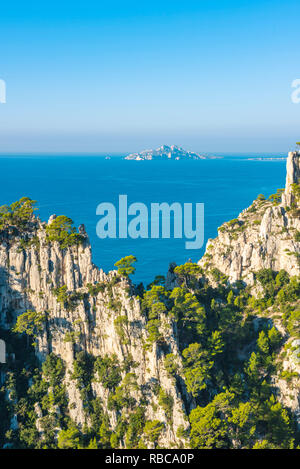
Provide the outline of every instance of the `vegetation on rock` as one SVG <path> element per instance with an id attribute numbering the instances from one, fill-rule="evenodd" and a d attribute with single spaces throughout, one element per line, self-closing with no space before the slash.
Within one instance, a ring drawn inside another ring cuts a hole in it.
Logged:
<path id="1" fill-rule="evenodd" d="M 133 286 L 128 278 L 134 271 L 135 256 L 127 256 L 116 263 L 118 274 L 98 276 L 88 275 L 89 281 L 71 291 L 60 281 L 49 286 L 47 302 L 56 311 L 38 312 L 32 306 L 22 314 L 14 315 L 15 310 L 5 312 L 17 320 L 11 329 L 0 328 L 0 337 L 6 341 L 9 360 L 0 367 L 5 380 L 0 392 L 0 446 L 19 448 L 103 449 L 110 448 L 160 448 L 169 446 L 168 435 L 172 435 L 173 446 L 206 449 L 279 449 L 298 448 L 300 437 L 296 413 L 285 405 L 277 383 L 283 381 L 292 394 L 299 387 L 300 317 L 300 278 L 285 271 L 265 268 L 253 272 L 253 286 L 241 280 L 231 283 L 227 275 L 212 264 L 205 268 L 191 262 L 175 267 L 176 286 L 168 291 L 164 277 L 159 276 L 146 288 Z M 83 240 L 67 217 L 57 217 L 44 230 L 49 244 L 56 240 L 62 250 Z M 12 227 L 25 229 L 33 215 L 33 201 L 22 199 L 16 206 L 0 210 L 0 229 Z M 254 202 L 255 218 L 259 218 L 259 204 L 276 205 L 279 200 L 279 192 L 269 200 L 261 198 Z M 235 219 L 223 226 L 226 233 L 233 233 L 247 225 L 247 213 L 242 224 Z M 36 295 L 39 305 L 44 304 L 46 292 L 41 295 L 24 289 L 22 293 L 25 305 Z M 35 338 L 35 346 L 29 343 L 24 334 Z M 293 242 L 298 243 L 299 232 L 294 230 Z M 136 358 L 136 349 L 141 352 L 139 363 Z M 19 301 L 14 308 L 22 308 Z M 31 248 L 24 243 L 23 249 Z"/>
<path id="2" fill-rule="evenodd" d="M 135 256 L 130 255 L 123 258 L 116 262 L 115 265 L 118 269 L 118 273 L 122 276 L 123 276 L 127 277 L 135 272 L 135 267 L 133 267 L 133 265 L 137 260 Z"/>
<path id="3" fill-rule="evenodd" d="M 65 216 L 59 216 L 53 219 L 50 224 L 46 228 L 47 241 L 52 242 L 57 241 L 62 249 L 76 245 L 77 245 L 83 242 L 83 238 L 81 234 L 76 233 L 76 230 L 71 219 Z"/>

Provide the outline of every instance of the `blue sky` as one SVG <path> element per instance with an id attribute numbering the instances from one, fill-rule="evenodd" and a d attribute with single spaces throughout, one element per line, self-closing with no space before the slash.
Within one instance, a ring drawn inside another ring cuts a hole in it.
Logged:
<path id="1" fill-rule="evenodd" d="M 299 0 L 205 1 L 98 2 L 54 1 L 48 2 L 13 2 L 1 5 L 0 24 L 0 78 L 5 80 L 7 85 L 7 104 L 0 104 L 0 152 L 110 152 L 123 153 L 173 143 L 201 152 L 287 152 L 300 137 L 300 106 L 291 102 L 292 80 L 300 78 L 299 43 L 299 29 L 300 7 Z"/>

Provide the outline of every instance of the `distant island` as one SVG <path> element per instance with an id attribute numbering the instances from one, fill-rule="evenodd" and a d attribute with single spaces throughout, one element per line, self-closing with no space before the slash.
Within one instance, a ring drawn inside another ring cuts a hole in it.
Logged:
<path id="1" fill-rule="evenodd" d="M 188 160 L 188 159 L 192 160 L 215 159 L 221 157 L 210 156 L 206 156 L 198 154 L 194 152 L 187 151 L 182 148 L 175 145 L 167 146 L 169 145 L 163 145 L 156 149 L 144 150 L 139 153 L 132 153 L 125 157 L 126 160 L 139 160 L 137 161 L 146 160 Z"/>

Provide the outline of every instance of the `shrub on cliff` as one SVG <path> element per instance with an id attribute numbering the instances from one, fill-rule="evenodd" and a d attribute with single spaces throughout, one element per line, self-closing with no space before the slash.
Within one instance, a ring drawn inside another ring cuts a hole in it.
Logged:
<path id="1" fill-rule="evenodd" d="M 35 210 L 34 206 L 36 202 L 27 197 L 23 197 L 18 201 L 15 202 L 10 205 L 4 205 L 0 207 L 0 231 L 10 226 L 14 226 L 20 229 L 24 229 L 30 221 Z"/>
<path id="2" fill-rule="evenodd" d="M 47 240 L 50 242 L 57 241 L 62 249 L 82 243 L 83 238 L 80 234 L 76 233 L 76 230 L 71 219 L 65 216 L 59 216 L 53 220 L 46 228 L 46 232 Z"/>
<path id="3" fill-rule="evenodd" d="M 167 372 L 169 376 L 175 377 L 179 370 L 178 358 L 174 355 L 175 354 L 170 353 L 165 356 L 164 365 Z"/>
<path id="4" fill-rule="evenodd" d="M 174 270 L 175 273 L 178 277 L 181 282 L 184 283 L 185 287 L 188 287 L 195 288 L 198 286 L 199 282 L 199 276 L 200 278 L 203 274 L 203 270 L 202 269 L 198 264 L 190 262 L 188 262 L 184 264 L 179 266 L 176 266 Z"/>
<path id="5" fill-rule="evenodd" d="M 66 285 L 62 285 L 64 286 L 53 288 L 53 293 L 56 297 L 57 301 L 68 311 L 73 311 L 77 308 L 78 302 L 84 299 L 84 294 L 79 292 L 73 291 L 74 292 L 69 292 Z"/>
<path id="6" fill-rule="evenodd" d="M 289 334 L 293 337 L 300 338 L 300 312 L 299 310 L 295 310 L 290 313 L 287 323 L 287 327 Z"/>
<path id="7" fill-rule="evenodd" d="M 78 449 L 80 445 L 80 433 L 76 426 L 73 423 L 72 426 L 66 430 L 61 430 L 58 436 L 58 448 L 61 449 Z"/>
<path id="8" fill-rule="evenodd" d="M 16 324 L 14 328 L 13 327 L 13 332 L 21 333 L 25 333 L 34 337 L 36 337 L 43 328 L 46 316 L 45 312 L 28 311 L 18 316 Z"/>
<path id="9" fill-rule="evenodd" d="M 284 191 L 284 189 L 277 189 L 277 192 L 275 194 L 271 194 L 269 197 L 269 201 L 270 200 L 276 205 L 278 205 L 281 201 L 282 195 Z"/>
<path id="10" fill-rule="evenodd" d="M 94 365 L 94 370 L 103 386 L 105 389 L 114 390 L 118 385 L 121 381 L 122 377 L 121 372 L 121 368 L 116 355 L 114 354 L 110 356 L 106 355 L 103 357 L 98 356 Z"/>
<path id="11" fill-rule="evenodd" d="M 300 185 L 296 183 L 293 183 L 292 185 L 291 183 L 292 193 L 297 201 L 300 199 Z"/>
<path id="12" fill-rule="evenodd" d="M 132 255 L 130 255 L 123 258 L 122 258 L 114 264 L 118 269 L 118 273 L 123 276 L 128 277 L 129 275 L 134 273 L 136 269 L 133 267 L 133 263 L 137 261 L 136 257 Z"/>
<path id="13" fill-rule="evenodd" d="M 162 431 L 163 431 L 164 427 L 164 423 L 159 421 L 160 420 L 156 420 L 150 421 L 150 420 L 146 422 L 144 429 L 144 434 L 147 441 L 149 441 L 154 444 L 155 448 L 157 446 L 158 440 Z"/>
<path id="14" fill-rule="evenodd" d="M 194 397 L 198 397 L 200 395 L 201 391 L 207 389 L 207 384 L 211 377 L 210 371 L 214 365 L 214 361 L 212 360 L 210 355 L 207 351 L 202 349 L 201 345 L 198 343 L 193 343 L 195 344 L 190 344 L 188 348 L 184 349 L 182 353 L 184 361 L 184 373 L 187 389 Z"/>

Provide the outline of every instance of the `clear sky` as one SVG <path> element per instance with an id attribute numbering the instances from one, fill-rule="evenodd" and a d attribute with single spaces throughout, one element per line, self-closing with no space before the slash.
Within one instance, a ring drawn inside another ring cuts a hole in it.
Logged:
<path id="1" fill-rule="evenodd" d="M 299 0 L 177 1 L 58 1 L 2 1 L 0 15 L 0 77 L 7 83 L 7 104 L 0 104 L 0 152 L 128 152 L 173 143 L 199 152 L 284 152 L 293 147 L 296 140 L 300 140 L 300 106 L 291 102 L 291 82 L 300 77 Z"/>

